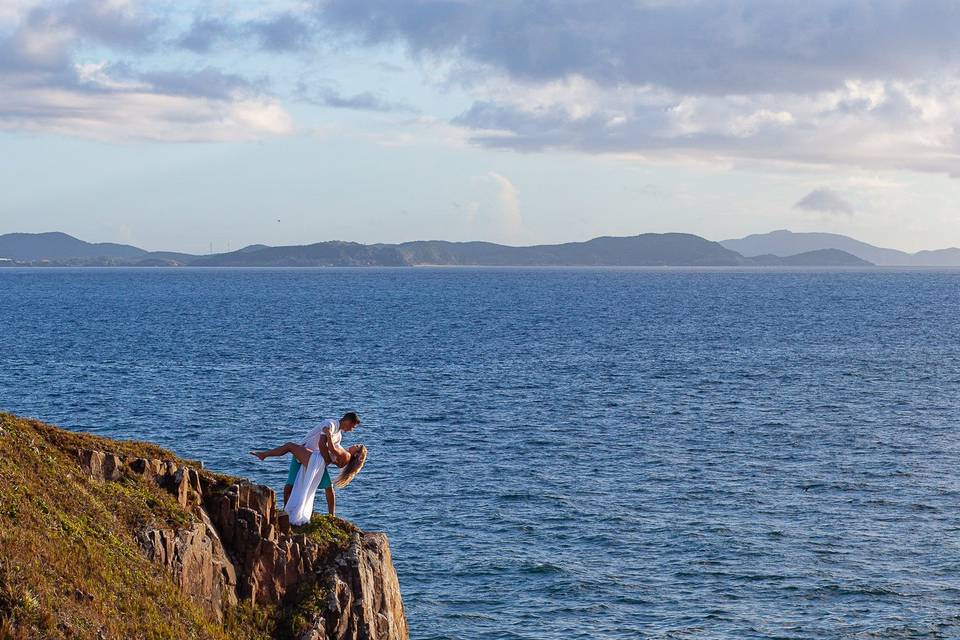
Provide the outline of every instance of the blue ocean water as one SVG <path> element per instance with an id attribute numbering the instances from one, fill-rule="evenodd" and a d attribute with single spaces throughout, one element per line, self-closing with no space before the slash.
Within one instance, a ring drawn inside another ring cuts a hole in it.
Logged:
<path id="1" fill-rule="evenodd" d="M 633 638 L 960 638 L 960 320 L 960 271 L 920 271 L 508 269 L 455 269 L 205 270 L 0 270 L 0 409 L 110 436 L 152 440 L 217 469 L 282 487 L 285 462 L 259 463 L 245 452 L 299 437 L 318 419 L 357 409 L 365 423 L 344 441 L 367 443 L 371 458 L 356 482 L 339 494 L 339 513 L 367 529 L 388 531 L 415 640 Z"/>

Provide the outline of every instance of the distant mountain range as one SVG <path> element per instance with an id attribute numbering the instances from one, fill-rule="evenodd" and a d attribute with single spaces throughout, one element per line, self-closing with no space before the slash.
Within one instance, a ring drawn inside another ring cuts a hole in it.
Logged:
<path id="1" fill-rule="evenodd" d="M 417 241 L 398 244 L 362 244 L 350 242 L 330 241 L 306 245 L 280 246 L 252 245 L 232 252 L 208 255 L 196 255 L 173 252 L 150 252 L 130 245 L 86 242 L 63 233 L 52 232 L 37 234 L 12 233 L 0 236 L 0 265 L 67 266 L 167 266 L 234 267 L 403 266 L 789 266 L 871 266 L 871 261 L 837 248 L 816 248 L 783 255 L 770 250 L 748 256 L 739 251 L 695 235 L 678 233 L 647 234 L 625 237 L 600 237 L 584 242 L 518 247 L 482 242 Z"/>
<path id="2" fill-rule="evenodd" d="M 117 263 L 132 264 L 142 262 L 184 262 L 196 259 L 194 255 L 176 252 L 150 252 L 134 246 L 114 243 L 90 243 L 61 232 L 50 232 L 46 233 L 13 233 L 0 235 L 0 258 L 21 263 L 64 262 L 72 262 L 77 264 Z"/>
<path id="3" fill-rule="evenodd" d="M 144 256 L 147 252 L 134 246 L 111 243 L 89 243 L 63 233 L 11 233 L 0 236 L 0 257 L 16 260 L 29 261 L 45 259 L 74 258 L 94 258 L 104 256 L 132 259 Z"/>
<path id="4" fill-rule="evenodd" d="M 735 266 L 749 263 L 742 256 L 715 243 L 693 235 L 683 234 L 644 234 L 631 237 L 603 237 L 584 242 L 523 247 L 515 247 L 483 242 L 418 241 L 399 244 L 367 245 L 343 242 L 326 242 L 301 246 L 272 247 L 252 252 L 237 252 L 201 258 L 191 263 L 196 266 L 410 266 L 431 265 L 454 266 Z"/>
<path id="5" fill-rule="evenodd" d="M 725 240 L 720 242 L 722 246 L 746 256 L 755 256 L 766 254 L 783 257 L 811 251 L 828 250 L 839 250 L 879 266 L 960 266 L 960 249 L 955 248 L 909 253 L 893 249 L 877 247 L 843 235 L 827 233 L 796 233 L 786 230 L 779 230 L 764 234 L 757 234 L 738 239 Z"/>

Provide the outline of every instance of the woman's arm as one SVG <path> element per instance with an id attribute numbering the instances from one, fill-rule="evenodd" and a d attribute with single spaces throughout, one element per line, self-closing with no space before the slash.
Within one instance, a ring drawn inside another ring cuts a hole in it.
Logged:
<path id="1" fill-rule="evenodd" d="M 347 451 L 338 444 L 334 444 L 328 434 L 325 433 L 321 438 L 321 449 L 324 453 L 324 457 L 327 462 L 339 466 L 341 466 L 338 461 L 349 455 Z"/>

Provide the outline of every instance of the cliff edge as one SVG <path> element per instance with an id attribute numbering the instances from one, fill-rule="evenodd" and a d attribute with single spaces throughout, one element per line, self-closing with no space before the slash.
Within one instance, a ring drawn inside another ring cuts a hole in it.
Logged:
<path id="1" fill-rule="evenodd" d="M 28 638 L 181 639 L 408 640 L 408 632 L 398 581 L 385 534 L 363 532 L 342 519 L 318 515 L 305 527 L 291 527 L 284 513 L 277 509 L 274 492 L 267 487 L 211 472 L 149 443 L 118 441 L 63 430 L 43 423 L 0 413 L 0 640 Z"/>

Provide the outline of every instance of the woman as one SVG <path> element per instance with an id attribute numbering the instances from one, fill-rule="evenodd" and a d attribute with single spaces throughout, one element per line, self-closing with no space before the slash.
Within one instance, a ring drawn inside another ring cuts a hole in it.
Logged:
<path id="1" fill-rule="evenodd" d="M 345 488 L 364 466 L 367 454 L 367 448 L 360 443 L 344 450 L 339 444 L 332 444 L 324 433 L 317 451 L 309 449 L 301 444 L 290 442 L 271 450 L 250 453 L 261 460 L 290 453 L 302 466 L 298 473 L 289 499 L 284 507 L 289 515 L 291 524 L 300 525 L 308 523 L 312 516 L 316 491 L 325 482 L 331 482 L 326 467 L 332 463 L 341 469 L 339 476 L 332 483 L 332 488 Z M 331 516 L 334 508 L 331 504 Z"/>

